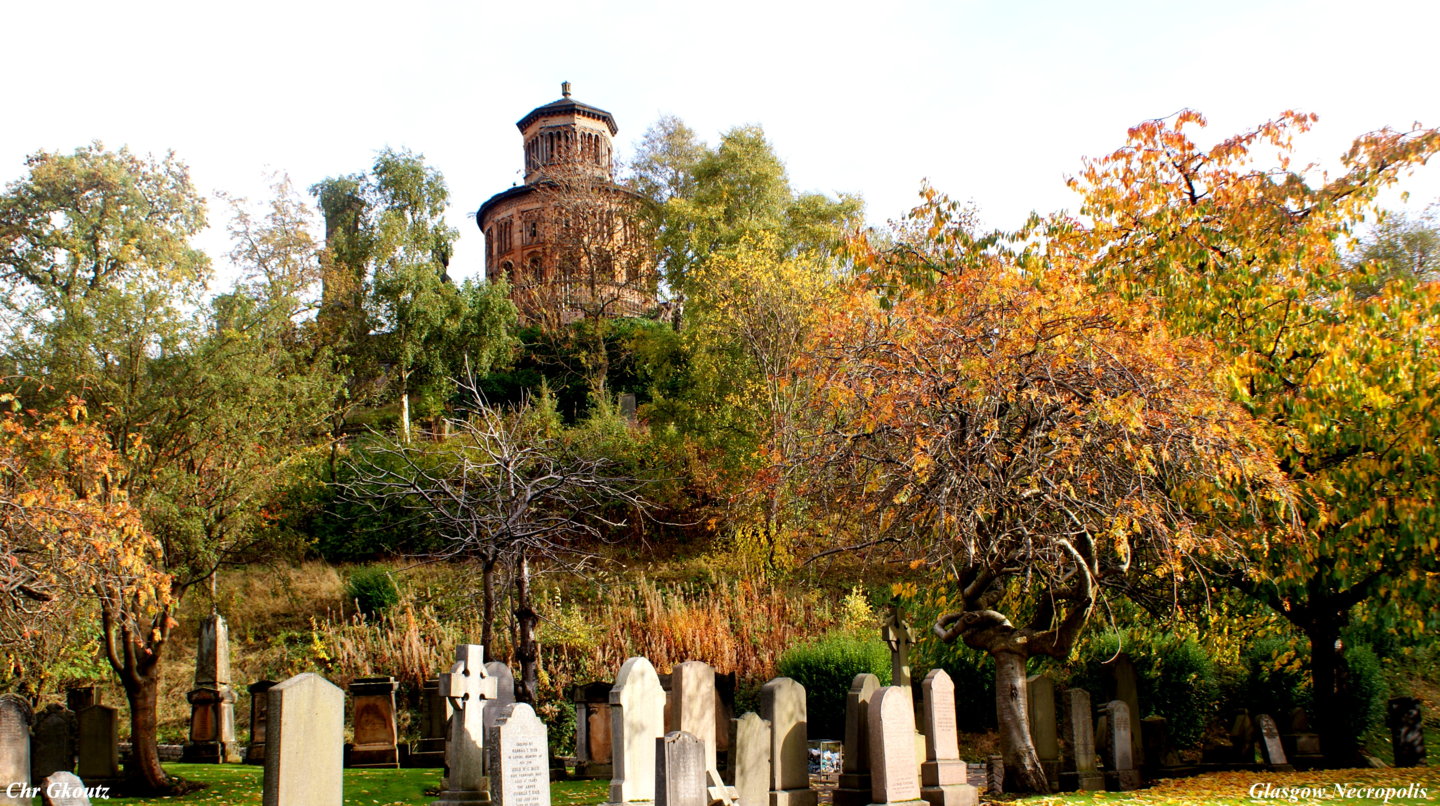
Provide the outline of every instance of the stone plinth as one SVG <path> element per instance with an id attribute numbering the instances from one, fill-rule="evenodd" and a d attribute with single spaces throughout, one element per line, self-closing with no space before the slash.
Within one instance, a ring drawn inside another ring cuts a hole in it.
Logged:
<path id="1" fill-rule="evenodd" d="M 250 740 L 244 755 L 244 764 L 263 765 L 265 757 L 265 729 L 268 710 L 268 691 L 276 685 L 276 681 L 261 680 L 247 686 L 247 691 L 250 695 Z"/>
<path id="2" fill-rule="evenodd" d="M 345 766 L 359 768 L 396 768 L 400 766 L 395 696 L 398 684 L 393 677 L 358 678 L 351 683 L 353 744 L 346 748 Z"/>

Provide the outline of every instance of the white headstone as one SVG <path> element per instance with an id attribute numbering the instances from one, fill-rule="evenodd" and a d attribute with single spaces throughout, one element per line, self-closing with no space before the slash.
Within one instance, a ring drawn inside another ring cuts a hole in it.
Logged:
<path id="1" fill-rule="evenodd" d="M 768 806 L 769 794 L 771 778 L 771 755 L 772 745 L 770 724 L 754 712 L 748 712 L 732 721 L 731 761 L 730 768 L 731 780 L 737 791 L 738 806 Z"/>
<path id="2" fill-rule="evenodd" d="M 805 689 L 801 684 L 789 678 L 772 679 L 762 687 L 760 716 L 770 723 L 772 740 L 771 761 L 772 769 L 770 806 L 815 806 L 818 794 L 809 788 L 808 757 L 808 720 Z"/>
<path id="3" fill-rule="evenodd" d="M 47 777 L 40 783 L 43 806 L 91 806 L 90 791 L 82 780 L 70 771 L 56 771 Z"/>
<path id="4" fill-rule="evenodd" d="M 874 804 L 902 803 L 920 800 L 921 794 L 915 750 L 915 724 L 911 692 L 908 687 L 889 686 L 882 688 L 871 698 L 869 720 L 872 787 L 872 796 Z"/>
<path id="5" fill-rule="evenodd" d="M 715 670 L 708 664 L 701 661 L 686 661 L 675 666 L 672 671 L 672 694 L 676 699 L 677 729 L 698 738 L 703 743 L 705 770 L 717 770 L 716 703 Z"/>
<path id="6" fill-rule="evenodd" d="M 610 803 L 652 802 L 655 797 L 656 740 L 664 737 L 665 693 L 654 666 L 645 657 L 632 657 L 622 665 L 610 694 L 610 700 L 613 777 L 610 788 Z"/>
<path id="7" fill-rule="evenodd" d="M 488 732 L 489 767 L 493 799 L 498 806 L 551 806 L 547 728 L 528 704 L 516 703 L 503 708 L 487 706 L 487 712 L 496 712 L 495 725 Z"/>
<path id="8" fill-rule="evenodd" d="M 268 690 L 266 754 L 263 783 L 263 806 L 343 806 L 343 776 L 345 692 L 316 673 L 303 673 L 276 685 Z"/>
<path id="9" fill-rule="evenodd" d="M 942 669 L 934 669 L 928 673 L 922 683 L 925 748 L 926 761 L 921 764 L 922 797 L 932 806 L 975 806 L 978 802 L 978 789 L 968 783 L 968 767 L 959 757 L 954 685 L 947 672 Z"/>

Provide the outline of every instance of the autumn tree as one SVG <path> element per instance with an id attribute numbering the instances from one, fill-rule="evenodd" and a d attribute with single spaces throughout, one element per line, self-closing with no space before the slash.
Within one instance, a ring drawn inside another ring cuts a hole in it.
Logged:
<path id="1" fill-rule="evenodd" d="M 1026 661 L 1033 656 L 1066 659 L 1107 590 L 1138 573 L 1183 576 L 1195 557 L 1229 555 L 1240 548 L 1234 536 L 1208 522 L 1204 509 L 1248 514 L 1282 493 L 1276 487 L 1253 499 L 1247 491 L 1276 480 L 1262 433 L 1216 382 L 1214 357 L 1202 339 L 1172 337 L 1144 306 L 1095 290 L 1084 281 L 1085 264 L 1038 253 L 1019 258 L 970 252 L 971 235 L 949 215 L 954 206 L 932 192 L 915 214 L 924 238 L 880 250 L 861 248 L 865 278 L 825 318 L 803 364 L 814 407 L 804 465 L 809 472 L 812 505 L 847 542 L 826 551 L 887 549 L 943 575 L 954 590 L 934 628 L 945 641 L 957 639 L 992 656 L 996 665 L 996 710 L 1009 785 L 1023 791 L 1048 791 L 1026 720 Z M 931 274 L 927 287 L 889 281 Z"/>
<path id="2" fill-rule="evenodd" d="M 1297 490 L 1304 540 L 1255 543 L 1247 561 L 1221 565 L 1233 585 L 1272 609 L 1309 637 L 1315 715 L 1327 758 L 1340 764 L 1353 757 L 1356 739 L 1343 729 L 1337 702 L 1345 663 L 1340 636 L 1358 606 L 1434 600 L 1437 590 L 1437 470 L 1440 292 L 1421 270 L 1398 266 L 1390 249 L 1368 248 L 1359 259 L 1345 259 L 1356 227 L 1377 214 L 1376 195 L 1440 149 L 1435 129 L 1380 130 L 1358 138 L 1333 177 L 1290 163 L 1292 139 L 1312 126 L 1314 116 L 1289 112 L 1252 130 L 1202 147 L 1193 136 L 1205 119 L 1187 110 L 1170 119 L 1146 122 L 1132 129 L 1126 146 L 1106 157 L 1088 162 L 1071 184 L 1081 194 L 1087 223 L 1064 248 L 1093 261 L 1092 276 L 1110 292 L 1156 311 L 1176 333 L 1210 340 L 1225 363 L 1231 395 L 1268 428 L 1284 472 Z M 1397 629 L 1424 629 L 1412 619 L 1391 625 Z"/>

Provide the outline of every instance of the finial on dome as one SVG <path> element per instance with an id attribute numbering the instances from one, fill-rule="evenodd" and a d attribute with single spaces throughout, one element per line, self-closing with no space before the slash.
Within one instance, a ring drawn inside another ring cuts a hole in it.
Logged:
<path id="1" fill-rule="evenodd" d="M 571 82 L 565 80 L 562 84 L 562 93 L 563 97 L 567 98 L 571 97 Z"/>

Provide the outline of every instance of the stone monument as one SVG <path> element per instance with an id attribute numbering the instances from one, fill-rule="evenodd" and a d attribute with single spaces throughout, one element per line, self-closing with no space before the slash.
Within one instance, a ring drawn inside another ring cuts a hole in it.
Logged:
<path id="1" fill-rule="evenodd" d="M 842 760 L 842 768 L 837 787 L 833 795 L 834 806 L 864 806 L 871 802 L 872 784 L 870 769 L 868 713 L 870 701 L 880 688 L 878 679 L 874 674 L 862 673 L 854 678 L 846 702 L 844 748 Z"/>
<path id="2" fill-rule="evenodd" d="M 922 682 L 923 701 L 922 718 L 923 733 L 926 739 L 925 760 L 921 765 L 922 798 L 932 806 L 975 806 L 978 802 L 978 790 L 968 783 L 968 767 L 959 755 L 954 684 L 947 672 L 942 669 L 931 670 Z"/>
<path id="3" fill-rule="evenodd" d="M 1030 732 L 1040 761 L 1051 789 L 1058 790 L 1060 781 L 1060 751 L 1058 739 L 1055 699 L 1055 685 L 1051 676 L 1042 674 L 1029 677 L 1027 681 L 1027 713 Z"/>
<path id="4" fill-rule="evenodd" d="M 31 733 L 31 781 L 42 781 L 53 773 L 58 771 L 73 772 L 75 767 L 78 724 L 75 714 L 63 706 L 52 704 L 42 709 L 34 718 L 34 723 Z"/>
<path id="5" fill-rule="evenodd" d="M 250 695 L 250 741 L 244 756 L 244 764 L 263 765 L 265 758 L 265 725 L 268 708 L 268 691 L 276 685 L 276 681 L 260 680 L 247 686 L 247 691 Z"/>
<path id="6" fill-rule="evenodd" d="M 873 804 L 909 804 L 913 806 L 926 806 L 922 799 L 915 748 L 915 724 L 911 692 L 908 687 L 891 686 L 879 689 L 871 699 L 868 721 Z"/>
<path id="7" fill-rule="evenodd" d="M 56 771 L 40 781 L 42 804 L 46 806 L 91 806 L 90 793 L 98 790 L 97 786 L 89 786 L 71 771 Z"/>
<path id="8" fill-rule="evenodd" d="M 493 726 L 487 729 L 486 739 L 493 801 L 498 806 L 551 806 L 547 729 L 528 704 L 516 703 L 502 708 L 488 705 L 485 710 L 497 712 Z"/>
<path id="9" fill-rule="evenodd" d="M 770 723 L 772 740 L 771 757 L 772 774 L 771 779 L 770 806 L 817 806 L 818 795 L 809 787 L 806 695 L 804 687 L 793 679 L 781 677 L 771 680 L 762 687 L 760 716 Z"/>
<path id="10" fill-rule="evenodd" d="M 1262 756 L 1267 766 L 1273 770 L 1282 771 L 1289 771 L 1293 769 L 1286 757 L 1278 728 L 1272 717 L 1267 714 L 1261 714 L 1255 719 L 1259 727 L 1260 737 L 1259 744 Z"/>
<path id="11" fill-rule="evenodd" d="M 1066 691 L 1066 731 L 1069 771 L 1062 774 L 1062 788 L 1085 791 L 1104 790 L 1104 780 L 1097 768 L 1092 717 L 1092 706 L 1089 693 L 1079 688 L 1071 688 Z"/>
<path id="12" fill-rule="evenodd" d="M 656 740 L 655 806 L 708 806 L 710 800 L 707 790 L 707 775 L 704 743 L 697 737 L 682 731 L 673 731 Z"/>
<path id="13" fill-rule="evenodd" d="M 444 789 L 432 806 L 459 806 L 490 803 L 490 784 L 486 776 L 484 712 L 496 694 L 496 685 L 485 666 L 482 646 L 470 644 L 457 647 L 456 660 L 450 671 L 440 676 L 440 692 L 449 702 L 453 712 L 446 749 L 446 775 Z"/>
<path id="14" fill-rule="evenodd" d="M 655 798 L 657 740 L 664 737 L 665 694 L 658 675 L 650 661 L 643 657 L 631 657 L 622 665 L 609 695 L 611 727 L 613 775 L 610 787 L 609 802 L 615 804 L 652 803 Z"/>
<path id="15" fill-rule="evenodd" d="M 772 745 L 770 724 L 754 712 L 748 712 L 732 721 L 730 745 L 731 749 L 731 758 L 729 766 L 730 782 L 736 789 L 736 800 L 740 806 L 768 806 L 771 775 L 771 755 Z"/>
<path id="16" fill-rule="evenodd" d="M 1132 738 L 1135 728 L 1128 705 L 1122 700 L 1116 699 L 1106 705 L 1106 723 L 1109 734 L 1108 746 L 1110 751 L 1109 766 L 1106 771 L 1106 777 L 1111 789 L 1122 791 L 1137 789 L 1141 784 L 1140 772 L 1135 767 Z"/>
<path id="17" fill-rule="evenodd" d="M 0 698 L 0 784 L 0 804 L 21 804 L 29 806 L 33 798 L 6 793 L 8 789 L 27 788 L 31 786 L 31 752 L 30 731 L 34 716 L 32 708 L 27 700 L 15 694 L 2 694 Z"/>
<path id="18" fill-rule="evenodd" d="M 98 704 L 81 709 L 76 715 L 78 733 L 76 774 L 89 785 L 119 782 L 120 777 L 118 742 L 118 711 L 114 707 Z"/>
<path id="19" fill-rule="evenodd" d="M 400 765 L 395 693 L 399 685 L 394 677 L 357 678 L 349 685 L 353 711 L 352 726 L 354 743 L 346 748 L 346 766 L 360 768 L 398 768 Z"/>
<path id="20" fill-rule="evenodd" d="M 1387 726 L 1391 731 L 1394 763 L 1396 767 L 1413 767 L 1423 765 L 1426 757 L 1426 752 L 1421 705 L 1420 701 L 1413 697 L 1397 697 L 1389 700 L 1387 704 Z"/>
<path id="21" fill-rule="evenodd" d="M 487 730 L 497 724 L 505 708 L 515 703 L 515 682 L 513 674 L 509 666 L 501 661 L 488 661 L 485 665 L 487 673 L 495 682 L 495 696 L 493 702 L 486 704 L 486 721 L 485 726 Z"/>
<path id="22" fill-rule="evenodd" d="M 1141 736 L 1138 729 L 1138 721 L 1142 715 L 1138 695 L 1138 677 L 1133 663 L 1127 654 L 1121 652 L 1112 662 L 1110 670 L 1115 699 L 1126 703 L 1133 729 L 1130 734 L 1131 744 L 1131 754 L 1137 768 L 1145 762 Z"/>
<path id="23" fill-rule="evenodd" d="M 611 733 L 611 718 L 609 710 L 609 693 L 613 687 L 612 682 L 597 681 L 586 685 L 572 687 L 570 694 L 576 713 L 576 740 L 574 777 L 578 779 L 610 779 L 613 775 Z"/>
<path id="24" fill-rule="evenodd" d="M 274 686 L 267 691 L 266 750 L 263 779 L 263 806 L 343 806 L 343 777 L 345 692 L 316 673 L 302 673 Z"/>
<path id="25" fill-rule="evenodd" d="M 704 750 L 704 770 L 709 771 L 718 771 L 716 726 L 717 695 L 715 683 L 715 671 L 709 664 L 701 661 L 685 661 L 675 666 L 672 671 L 672 691 L 674 697 L 677 729 L 694 737 L 702 743 Z"/>
<path id="26" fill-rule="evenodd" d="M 234 706 L 236 695 L 231 685 L 228 628 L 224 618 L 216 612 L 200 624 L 194 687 L 186 696 L 192 707 L 189 740 L 183 749 L 182 760 L 191 763 L 234 763 L 241 760 L 236 737 Z"/>
<path id="27" fill-rule="evenodd" d="M 419 738 L 412 744 L 405 762 L 409 767 L 444 767 L 444 752 L 451 712 L 449 701 L 439 695 L 439 677 L 421 682 Z"/>

